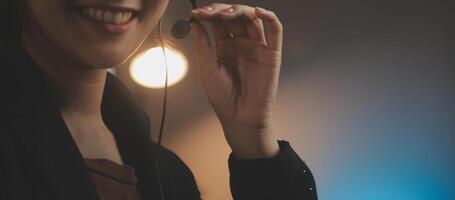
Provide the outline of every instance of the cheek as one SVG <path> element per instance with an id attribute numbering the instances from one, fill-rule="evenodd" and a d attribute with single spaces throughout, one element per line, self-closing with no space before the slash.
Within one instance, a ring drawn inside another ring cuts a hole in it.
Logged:
<path id="1" fill-rule="evenodd" d="M 141 43 L 146 34 L 142 34 L 138 33 L 135 37 L 132 37 L 127 40 L 112 42 L 104 42 L 97 41 L 90 43 L 82 43 L 75 40 L 72 41 L 70 37 L 66 46 L 68 51 L 77 61 L 89 66 L 96 68 L 107 68 L 116 67 L 124 63 L 127 59 L 137 48 Z"/>
<path id="2" fill-rule="evenodd" d="M 127 32 L 121 35 L 112 35 L 96 29 L 81 18 L 75 11 L 68 9 L 66 5 L 61 3 L 61 0 L 56 0 L 59 2 L 37 5 L 35 11 L 37 16 L 38 22 L 49 39 L 59 51 L 74 59 L 74 61 L 90 67 L 101 68 L 108 68 L 117 66 L 125 62 L 130 55 L 134 53 L 154 28 L 165 9 L 167 5 L 167 0 L 148 1 L 144 2 L 144 8 L 149 8 L 143 10 L 136 26 Z"/>
<path id="3" fill-rule="evenodd" d="M 147 30 L 149 32 L 153 30 L 156 26 L 166 10 L 167 6 L 168 6 L 169 0 L 144 0 L 143 4 L 145 9 L 141 12 L 140 23 L 141 23 L 143 28 Z"/>
<path id="4" fill-rule="evenodd" d="M 151 30 L 146 27 L 142 24 L 136 24 L 138 25 L 129 31 L 129 32 L 119 36 L 115 36 L 107 34 L 88 28 L 85 29 L 78 26 L 68 27 L 67 28 L 65 33 L 60 35 L 60 43 L 65 52 L 71 55 L 80 62 L 96 68 L 106 68 L 115 67 L 123 63 L 141 44 L 146 38 Z"/>
<path id="5" fill-rule="evenodd" d="M 125 62 L 140 46 L 154 29 L 165 10 L 168 0 L 163 1 L 150 1 L 144 2 L 145 8 L 141 13 L 136 26 L 126 34 L 118 36 L 111 36 L 103 34 L 100 34 L 90 28 L 86 29 L 82 29 L 78 26 L 68 27 L 64 39 L 65 45 L 68 49 L 69 53 L 73 55 L 81 62 L 97 68 L 106 68 L 115 67 Z M 68 18 L 69 23 L 71 19 L 72 18 Z"/>

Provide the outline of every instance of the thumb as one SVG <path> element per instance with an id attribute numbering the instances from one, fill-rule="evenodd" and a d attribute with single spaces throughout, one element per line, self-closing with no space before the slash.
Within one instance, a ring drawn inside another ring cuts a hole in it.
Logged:
<path id="1" fill-rule="evenodd" d="M 208 34 L 206 30 L 200 22 L 196 20 L 191 22 L 191 29 L 193 46 L 193 50 L 197 63 L 200 74 L 203 81 L 207 80 L 207 78 L 211 71 L 213 71 L 218 65 L 216 61 L 216 55 L 210 46 L 210 42 Z"/>

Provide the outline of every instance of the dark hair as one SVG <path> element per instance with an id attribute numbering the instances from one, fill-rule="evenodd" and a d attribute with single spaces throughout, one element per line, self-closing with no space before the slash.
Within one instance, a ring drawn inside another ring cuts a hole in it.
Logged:
<path id="1" fill-rule="evenodd" d="M 7 2 L 1 3 L 0 14 L 1 19 L 5 23 L 5 27 L 1 29 L 0 36 L 0 46 L 15 46 L 20 45 L 20 39 L 25 11 L 26 0 L 2 0 Z"/>

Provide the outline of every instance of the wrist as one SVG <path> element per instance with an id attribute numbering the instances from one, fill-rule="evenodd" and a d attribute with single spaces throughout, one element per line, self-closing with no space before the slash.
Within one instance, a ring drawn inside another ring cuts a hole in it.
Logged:
<path id="1" fill-rule="evenodd" d="M 229 127 L 223 127 L 227 141 L 232 150 L 234 156 L 239 159 L 251 159 L 268 158 L 276 156 L 279 152 L 279 148 L 275 134 L 275 132 L 272 126 L 266 126 L 262 128 L 258 128 L 245 126 L 233 126 Z"/>

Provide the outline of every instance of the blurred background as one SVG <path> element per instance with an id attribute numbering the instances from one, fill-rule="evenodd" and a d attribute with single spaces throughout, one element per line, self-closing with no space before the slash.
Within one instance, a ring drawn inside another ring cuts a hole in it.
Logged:
<path id="1" fill-rule="evenodd" d="M 274 111 L 274 123 L 280 139 L 288 140 L 296 151 L 312 170 L 316 180 L 320 200 L 455 200 L 455 69 L 453 57 L 454 32 L 448 1 L 392 0 L 289 0 L 285 1 L 269 0 L 238 0 L 225 2 L 258 6 L 275 11 L 284 25 L 285 35 L 284 51 L 278 96 Z M 227 160 L 230 150 L 225 141 L 221 127 L 204 93 L 191 49 L 191 39 L 175 40 L 169 37 L 170 26 L 178 19 L 189 17 L 190 3 L 185 0 L 172 0 L 165 16 L 163 28 L 165 36 L 187 60 L 188 68 L 182 79 L 168 89 L 168 110 L 163 144 L 178 154 L 191 168 L 197 180 L 203 199 L 231 200 Z M 117 70 L 117 74 L 134 92 L 150 115 L 152 128 L 151 137 L 156 140 L 160 121 L 163 89 L 143 87 L 131 79 L 129 63 Z M 144 45 L 143 50 L 153 47 L 156 43 L 156 33 Z M 204 0 L 199 0 L 200 7 L 211 2 Z M 148 67 L 155 67 L 152 61 Z"/>

